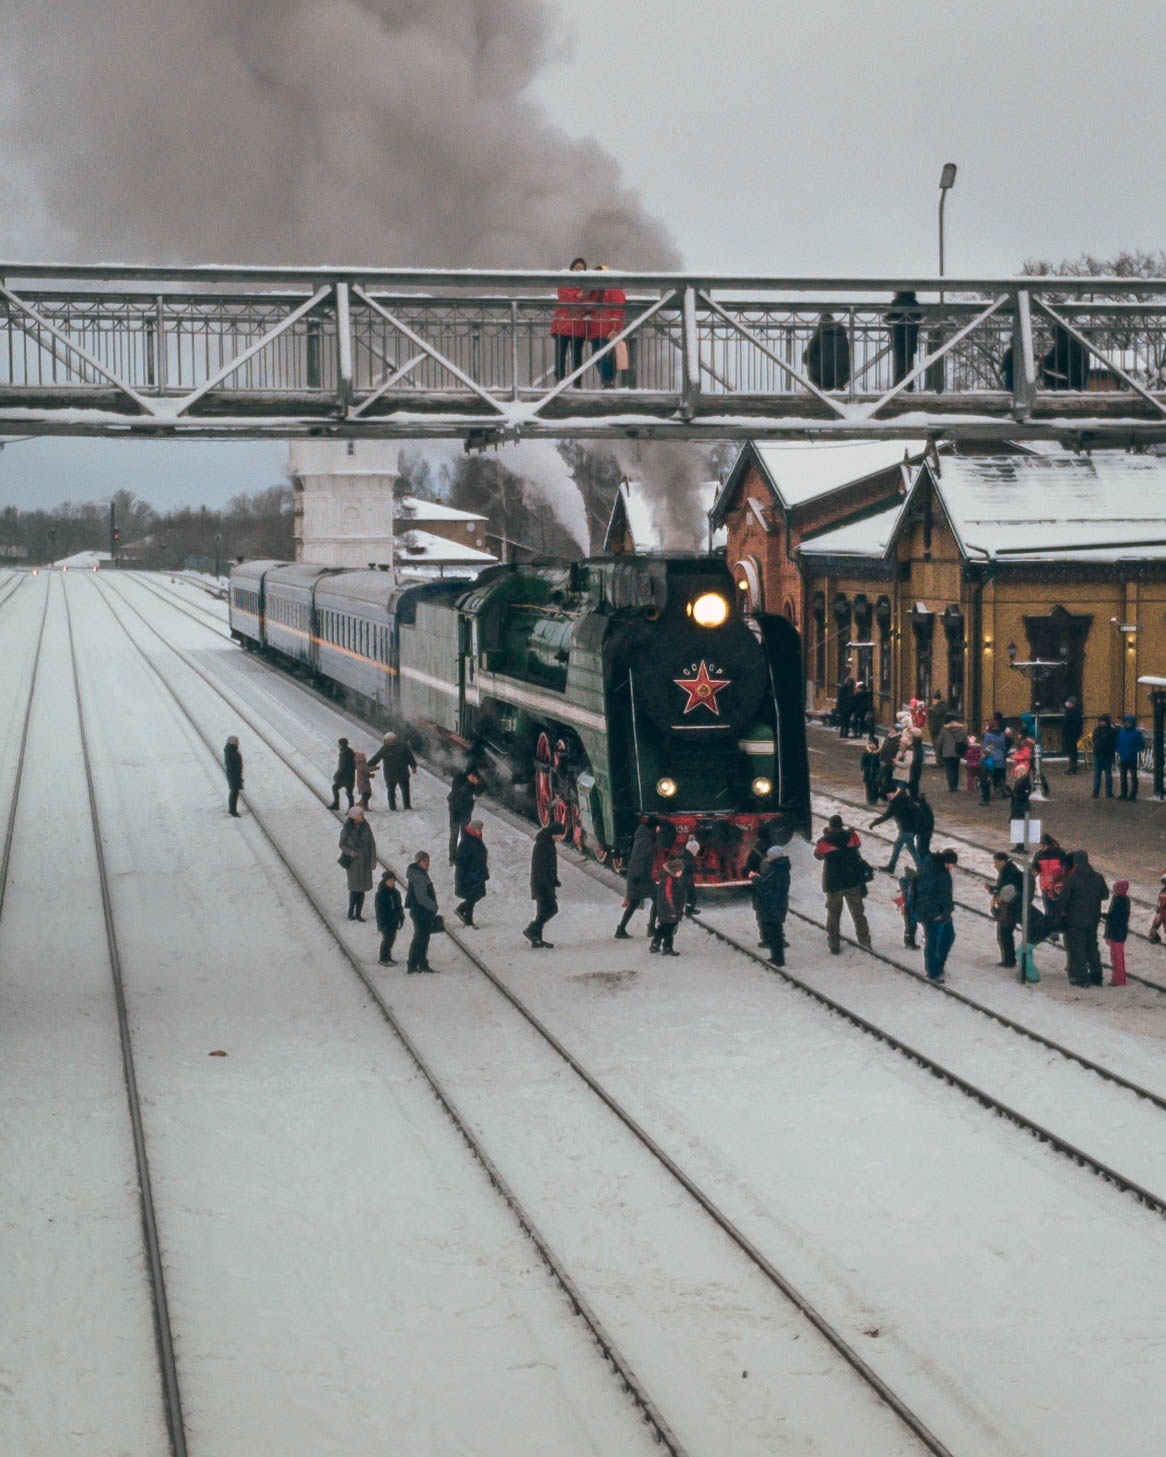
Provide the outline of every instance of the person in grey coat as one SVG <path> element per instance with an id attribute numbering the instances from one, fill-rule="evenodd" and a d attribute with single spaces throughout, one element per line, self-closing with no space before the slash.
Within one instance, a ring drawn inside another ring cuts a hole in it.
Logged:
<path id="1" fill-rule="evenodd" d="M 428 944 L 438 912 L 438 903 L 433 883 L 429 875 L 430 857 L 428 852 L 418 852 L 406 873 L 407 891 L 404 904 L 413 922 L 413 934 L 408 954 L 407 973 L 434 972 L 428 962 Z"/>
<path id="2" fill-rule="evenodd" d="M 243 761 L 240 751 L 238 738 L 233 736 L 227 739 L 224 751 L 224 766 L 228 785 L 229 797 L 228 814 L 233 817 L 239 817 L 238 807 L 238 799 L 243 786 Z"/>
<path id="3" fill-rule="evenodd" d="M 339 839 L 340 862 L 346 871 L 349 895 L 348 920 L 362 921 L 366 918 L 361 914 L 365 894 L 372 889 L 376 858 L 376 846 L 371 826 L 367 823 L 362 805 L 354 805 L 349 811 L 343 823 Z"/>
<path id="4" fill-rule="evenodd" d="M 627 927 L 633 914 L 646 899 L 650 907 L 648 934 L 654 934 L 656 918 L 656 882 L 653 874 L 657 849 L 657 831 L 659 822 L 656 816 L 649 814 L 637 828 L 628 861 L 626 880 L 625 911 L 615 934 L 615 939 L 630 939 Z"/>
<path id="5" fill-rule="evenodd" d="M 1103 985 L 1103 979 L 1098 938 L 1098 930 L 1104 904 L 1109 896 L 1109 889 L 1104 877 L 1091 866 L 1087 852 L 1078 849 L 1070 855 L 1070 868 L 1056 902 L 1056 909 L 1065 932 L 1068 981 L 1075 986 Z"/>

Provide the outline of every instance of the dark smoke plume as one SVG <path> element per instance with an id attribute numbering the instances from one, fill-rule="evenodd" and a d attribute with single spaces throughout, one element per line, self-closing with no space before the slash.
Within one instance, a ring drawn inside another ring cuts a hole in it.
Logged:
<path id="1" fill-rule="evenodd" d="M 0 63 L 0 248 L 13 258 L 33 240 L 61 260 L 560 268 L 574 256 L 627 268 L 675 268 L 680 257 L 664 226 L 645 213 L 635 192 L 622 186 L 618 164 L 597 143 L 564 136 L 531 97 L 530 86 L 554 41 L 555 12 L 539 0 L 105 0 L 6 0 Z"/>

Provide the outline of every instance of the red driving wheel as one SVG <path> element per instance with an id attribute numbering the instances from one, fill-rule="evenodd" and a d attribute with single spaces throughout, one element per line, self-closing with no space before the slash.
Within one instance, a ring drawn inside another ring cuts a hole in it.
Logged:
<path id="1" fill-rule="evenodd" d="M 540 825 L 544 827 L 550 823 L 554 798 L 552 779 L 552 751 L 550 741 L 546 732 L 541 732 L 538 737 L 535 750 L 535 797 L 537 813 Z"/>

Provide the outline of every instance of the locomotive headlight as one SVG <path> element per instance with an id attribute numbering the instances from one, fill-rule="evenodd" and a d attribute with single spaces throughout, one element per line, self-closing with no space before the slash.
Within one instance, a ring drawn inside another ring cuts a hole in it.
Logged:
<path id="1" fill-rule="evenodd" d="M 752 792 L 756 797 L 761 798 L 767 797 L 771 794 L 773 786 L 771 781 L 767 777 L 759 776 L 753 780 L 751 786 Z"/>
<path id="2" fill-rule="evenodd" d="M 664 798 L 673 798 L 677 793 L 678 787 L 675 781 L 669 777 L 662 777 L 657 781 L 656 790 L 659 795 Z"/>
<path id="3" fill-rule="evenodd" d="M 696 597 L 689 606 L 689 613 L 697 625 L 708 628 L 715 628 L 724 624 L 729 614 L 729 602 L 722 594 L 714 592 L 707 592 Z"/>

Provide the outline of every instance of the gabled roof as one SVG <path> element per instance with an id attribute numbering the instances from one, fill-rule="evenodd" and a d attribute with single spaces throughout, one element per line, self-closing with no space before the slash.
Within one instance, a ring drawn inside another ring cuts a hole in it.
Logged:
<path id="1" fill-rule="evenodd" d="M 396 563 L 400 565 L 422 563 L 449 565 L 465 565 L 480 568 L 498 561 L 496 556 L 419 529 L 410 529 L 395 540 L 394 555 Z"/>
<path id="2" fill-rule="evenodd" d="M 848 441 L 825 444 L 798 442 L 747 442 L 738 457 L 712 509 L 713 524 L 720 526 L 750 465 L 755 463 L 777 500 L 788 511 L 893 469 L 907 459 L 916 466 L 927 450 L 928 442 L 923 439 L 874 441 Z"/>
<path id="3" fill-rule="evenodd" d="M 458 509 L 436 502 L 410 496 L 403 496 L 396 501 L 394 507 L 394 521 L 405 526 L 411 521 L 420 523 L 428 521 L 463 522 L 487 522 L 487 516 Z"/>
<path id="4" fill-rule="evenodd" d="M 1166 560 L 1166 458 L 1104 451 L 1087 458 L 1064 452 L 1056 455 L 967 458 L 945 457 L 938 478 L 927 465 L 919 473 L 907 504 L 931 481 L 962 552 L 969 559 L 1073 561 Z"/>
<path id="5" fill-rule="evenodd" d="M 888 555 L 909 498 L 904 498 L 890 503 L 879 510 L 803 539 L 797 550 L 799 556 L 822 557 L 845 556 L 874 560 L 883 559 Z"/>

